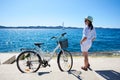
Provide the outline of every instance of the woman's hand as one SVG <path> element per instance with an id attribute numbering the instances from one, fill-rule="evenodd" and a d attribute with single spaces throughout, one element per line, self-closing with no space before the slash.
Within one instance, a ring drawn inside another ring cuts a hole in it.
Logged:
<path id="1" fill-rule="evenodd" d="M 94 37 L 92 40 L 92 43 L 95 39 Z"/>
<path id="2" fill-rule="evenodd" d="M 82 44 L 82 40 L 81 39 L 80 44 Z"/>
<path id="3" fill-rule="evenodd" d="M 81 44 L 88 39 L 86 38 L 88 37 L 84 37 L 80 42 L 80 44 Z"/>

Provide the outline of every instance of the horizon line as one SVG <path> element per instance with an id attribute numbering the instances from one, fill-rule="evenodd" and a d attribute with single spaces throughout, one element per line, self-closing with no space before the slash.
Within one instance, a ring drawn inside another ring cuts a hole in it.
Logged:
<path id="1" fill-rule="evenodd" d="M 58 27 L 71 28 L 69 27 L 74 28 L 82 28 L 84 27 L 80 27 L 76 26 L 77 27 L 73 26 L 63 26 L 59 25 L 55 26 L 40 26 L 41 25 L 34 26 L 36 25 L 32 26 L 34 25 L 28 26 L 6 26 L 0 25 L 0 28 L 5 28 L 3 27 L 8 28 L 23 28 L 21 27 L 27 28 L 31 28 L 29 27 L 33 28 L 37 28 L 38 26 L 38 28 L 43 27 L 47 27 L 45 28 L 50 27 L 52 28 L 53 27 L 53 28 Z M 107 29 L 111 28 L 116 29 L 120 29 L 119 27 L 103 27 L 95 26 L 95 28 L 109 28 Z"/>

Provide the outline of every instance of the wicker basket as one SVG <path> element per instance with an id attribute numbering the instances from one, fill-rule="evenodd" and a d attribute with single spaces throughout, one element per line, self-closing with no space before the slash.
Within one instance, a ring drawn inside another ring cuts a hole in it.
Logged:
<path id="1" fill-rule="evenodd" d="M 59 41 L 61 48 L 68 48 L 68 39 L 63 39 L 65 40 L 61 40 Z"/>

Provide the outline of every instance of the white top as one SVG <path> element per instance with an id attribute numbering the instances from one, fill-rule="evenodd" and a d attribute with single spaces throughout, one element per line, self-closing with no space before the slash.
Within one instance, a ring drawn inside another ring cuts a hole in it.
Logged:
<path id="1" fill-rule="evenodd" d="M 91 39 L 96 38 L 96 31 L 94 27 L 92 30 L 88 27 L 85 27 L 83 30 L 83 37 L 81 38 L 87 37 L 87 40 L 93 40 Z"/>

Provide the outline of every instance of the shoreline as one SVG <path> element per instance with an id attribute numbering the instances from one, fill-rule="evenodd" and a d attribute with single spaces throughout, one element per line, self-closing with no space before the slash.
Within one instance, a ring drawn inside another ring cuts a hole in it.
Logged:
<path id="1" fill-rule="evenodd" d="M 109 57 L 120 56 L 120 52 L 89 52 L 89 54 L 88 55 L 92 57 L 100 57 L 104 56 Z M 18 55 L 22 52 L 0 52 L 0 54 L 11 54 Z M 82 52 L 69 52 L 73 55 L 71 56 L 82 56 Z M 55 55 L 56 57 L 57 52 Z"/>

